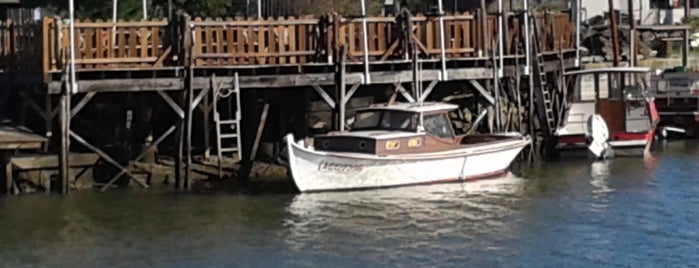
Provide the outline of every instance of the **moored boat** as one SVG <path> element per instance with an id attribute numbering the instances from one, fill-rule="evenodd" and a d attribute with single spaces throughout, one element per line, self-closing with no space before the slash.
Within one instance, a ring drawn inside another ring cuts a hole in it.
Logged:
<path id="1" fill-rule="evenodd" d="M 491 177 L 506 172 L 511 163 L 524 147 L 530 143 L 529 138 L 517 133 L 510 133 L 483 135 L 456 135 L 448 114 L 459 106 L 445 103 L 397 103 L 376 105 L 357 111 L 351 130 L 343 132 L 334 132 L 315 137 L 312 144 L 307 144 L 302 140 L 296 141 L 291 133 L 286 136 L 289 156 L 289 167 L 296 186 L 302 192 L 348 190 L 379 188 L 473 180 Z"/>
<path id="2" fill-rule="evenodd" d="M 574 77 L 575 85 L 569 96 L 563 119 L 555 134 L 556 140 L 556 147 L 558 154 L 573 151 L 588 151 L 596 158 L 605 158 L 616 155 L 637 156 L 643 155 L 652 141 L 659 118 L 653 99 L 648 93 L 650 69 L 643 67 L 612 67 L 583 70 L 566 73 L 565 77 Z"/>

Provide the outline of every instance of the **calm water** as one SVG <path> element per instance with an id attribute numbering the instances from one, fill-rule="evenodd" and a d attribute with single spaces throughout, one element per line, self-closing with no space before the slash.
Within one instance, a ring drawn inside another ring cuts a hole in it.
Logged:
<path id="1" fill-rule="evenodd" d="M 426 266 L 492 267 L 647 267 L 690 266 L 699 264 L 699 143 L 675 142 L 663 147 L 653 162 L 629 158 L 591 164 L 587 160 L 564 161 L 539 167 L 526 172 L 523 179 L 513 175 L 487 182 L 416 187 L 362 192 L 302 195 L 282 194 L 256 196 L 173 194 L 168 192 L 124 190 L 105 193 L 79 192 L 68 197 L 36 195 L 0 199 L 0 267 L 92 267 L 107 266 L 130 267 L 292 267 L 303 266 L 337 267 Z"/>

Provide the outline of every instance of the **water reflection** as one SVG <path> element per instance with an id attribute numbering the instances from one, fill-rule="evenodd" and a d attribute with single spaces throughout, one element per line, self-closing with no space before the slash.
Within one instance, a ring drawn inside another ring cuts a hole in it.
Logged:
<path id="1" fill-rule="evenodd" d="M 503 239 L 513 235 L 513 227 L 506 219 L 514 214 L 519 203 L 522 199 L 526 181 L 512 174 L 508 174 L 501 178 L 467 183 L 397 188 L 371 191 L 305 194 L 296 196 L 288 206 L 288 217 L 285 221 L 288 231 L 285 242 L 292 249 L 305 252 L 333 252 L 336 246 L 358 243 L 361 252 L 370 253 L 369 255 L 354 256 L 362 259 L 375 257 L 374 261 L 385 265 L 404 258 L 412 258 L 419 263 L 424 261 L 428 265 L 435 254 L 449 256 L 448 252 L 459 255 L 455 250 L 481 246 L 486 241 L 479 241 L 478 236 L 498 236 Z M 392 245 L 399 244 L 398 250 L 385 251 L 385 245 Z M 499 250 L 498 245 L 486 245 L 480 249 Z M 389 254 L 389 259 L 378 258 L 384 254 Z"/>

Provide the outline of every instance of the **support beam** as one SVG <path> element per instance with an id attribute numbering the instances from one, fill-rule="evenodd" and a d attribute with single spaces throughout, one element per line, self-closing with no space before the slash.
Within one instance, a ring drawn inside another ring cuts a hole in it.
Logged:
<path id="1" fill-rule="evenodd" d="M 616 15 L 616 11 L 614 8 L 614 0 L 608 0 L 610 19 L 610 23 L 612 39 L 613 53 L 613 66 L 618 68 L 619 64 L 620 58 L 619 52 L 620 53 L 617 22 L 618 23 Z"/>
<path id="2" fill-rule="evenodd" d="M 485 117 L 486 117 L 488 109 L 483 109 L 479 114 L 477 118 L 473 122 L 471 126 L 468 131 L 466 131 L 467 134 L 471 134 L 474 133 L 478 126 Z"/>
<path id="3" fill-rule="evenodd" d="M 356 92 L 360 86 L 360 84 L 356 84 L 352 86 L 349 91 L 348 90 L 345 96 L 344 104 L 346 105 Z"/>
<path id="4" fill-rule="evenodd" d="M 491 105 L 495 105 L 495 100 L 493 96 L 491 96 L 489 92 L 479 83 L 475 80 L 469 80 L 470 84 L 488 101 Z"/>
<path id="5" fill-rule="evenodd" d="M 323 88 L 318 85 L 312 85 L 313 89 L 319 94 L 330 107 L 331 109 L 335 109 L 336 105 L 335 101 L 331 98 Z"/>
<path id="6" fill-rule="evenodd" d="M 441 74 L 440 81 L 448 81 L 448 74 L 446 66 L 446 61 L 447 61 L 446 57 L 445 38 L 444 12 L 443 7 L 443 0 L 438 0 L 439 23 L 440 39 L 440 47 L 441 69 Z"/>
<path id="7" fill-rule="evenodd" d="M 363 84 L 371 84 L 371 78 L 369 68 L 369 55 L 368 38 L 367 21 L 366 16 L 367 18 L 366 4 L 366 0 L 360 0 L 361 3 L 362 19 L 363 50 L 364 54 L 364 75 Z M 342 56 L 344 59 L 344 54 Z"/>
<path id="8" fill-rule="evenodd" d="M 413 98 L 407 90 L 400 84 L 398 84 L 398 89 L 401 94 L 407 101 L 411 103 L 415 103 L 416 102 L 415 98 Z"/>
<path id="9" fill-rule="evenodd" d="M 70 141 L 70 125 L 71 117 L 70 99 L 71 95 L 70 88 L 67 83 L 68 83 L 67 76 L 64 76 L 65 91 L 61 98 L 60 105 L 61 142 L 60 157 L 60 169 L 61 189 L 61 193 L 64 195 L 68 194 L 69 190 L 69 169 L 70 165 L 69 161 Z"/>
<path id="10" fill-rule="evenodd" d="M 264 129 L 266 122 L 269 109 L 269 103 L 265 103 L 260 119 L 257 130 L 255 138 L 251 152 L 250 159 L 251 161 L 255 161 L 259 145 Z"/>
<path id="11" fill-rule="evenodd" d="M 184 178 L 184 189 L 191 189 L 192 161 L 192 128 L 193 122 L 194 98 L 193 75 L 194 77 L 194 62 L 190 62 L 188 75 L 186 81 L 186 105 L 187 107 L 185 117 L 186 124 L 185 129 L 185 144 L 186 162 Z M 190 55 L 193 55 L 193 48 L 192 51 Z"/>
<path id="12" fill-rule="evenodd" d="M 96 92 L 89 92 L 72 108 L 71 113 L 71 118 L 76 116 L 89 102 L 96 94 Z"/>
<path id="13" fill-rule="evenodd" d="M 149 146 L 144 150 L 142 151 L 140 155 L 136 157 L 133 161 L 136 162 L 140 160 L 147 155 L 149 151 L 155 148 L 176 130 L 176 126 L 171 126 L 168 130 L 157 139 Z M 118 179 L 129 171 L 126 169 L 121 169 L 121 171 L 112 177 L 101 189 L 101 191 L 105 191 Z"/>
<path id="14" fill-rule="evenodd" d="M 168 95 L 164 92 L 160 90 L 156 91 L 162 98 L 174 111 L 177 114 L 180 119 L 184 119 L 185 115 L 185 113 L 183 109 Z"/>
<path id="15" fill-rule="evenodd" d="M 420 97 L 420 99 L 423 103 L 431 93 L 435 87 L 437 85 L 438 81 L 431 81 L 427 88 L 428 89 L 425 89 Z"/>
<path id="16" fill-rule="evenodd" d="M 69 131 L 70 136 L 81 144 L 97 154 L 106 161 L 116 167 L 125 172 L 125 174 L 135 181 L 144 188 L 148 188 L 147 184 L 134 176 L 133 174 L 128 171 L 128 169 L 120 164 L 110 156 L 103 151 L 88 142 L 80 136 L 73 132 Z"/>
<path id="17" fill-rule="evenodd" d="M 689 29 L 687 29 L 683 31 L 683 44 L 684 42 L 683 49 L 682 60 L 682 64 L 685 69 L 688 68 L 688 61 L 690 44 L 689 39 L 690 36 Z M 688 0 L 685 1 L 688 2 Z"/>

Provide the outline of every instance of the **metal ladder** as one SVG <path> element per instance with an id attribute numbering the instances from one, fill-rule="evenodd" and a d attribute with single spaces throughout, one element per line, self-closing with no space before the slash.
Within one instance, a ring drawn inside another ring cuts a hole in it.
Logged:
<path id="1" fill-rule="evenodd" d="M 534 33 L 531 38 L 534 44 L 532 47 L 532 54 L 533 64 L 537 66 L 533 68 L 534 85 L 539 88 L 534 90 L 537 103 L 537 109 L 541 123 L 545 122 L 544 126 L 544 134 L 551 135 L 556 131 L 556 116 L 553 109 L 553 100 L 551 92 L 551 85 L 548 84 L 545 70 L 544 69 L 544 62 L 540 55 L 539 31 L 538 28 L 537 19 L 533 19 L 532 25 L 534 29 Z"/>
<path id="2" fill-rule="evenodd" d="M 223 158 L 224 154 L 232 153 L 235 160 L 240 160 L 242 153 L 240 130 L 241 113 L 240 110 L 241 105 L 240 100 L 240 89 L 239 85 L 238 74 L 235 72 L 234 81 L 234 88 L 222 94 L 222 92 L 218 86 L 214 86 L 214 98 L 213 105 L 214 121 L 216 128 L 216 133 L 217 151 L 219 174 L 219 178 L 223 178 Z M 228 118 L 222 119 L 219 110 L 218 101 L 223 99 L 228 99 L 228 112 L 229 110 Z M 235 98 L 235 108 L 231 107 L 231 98 Z"/>

